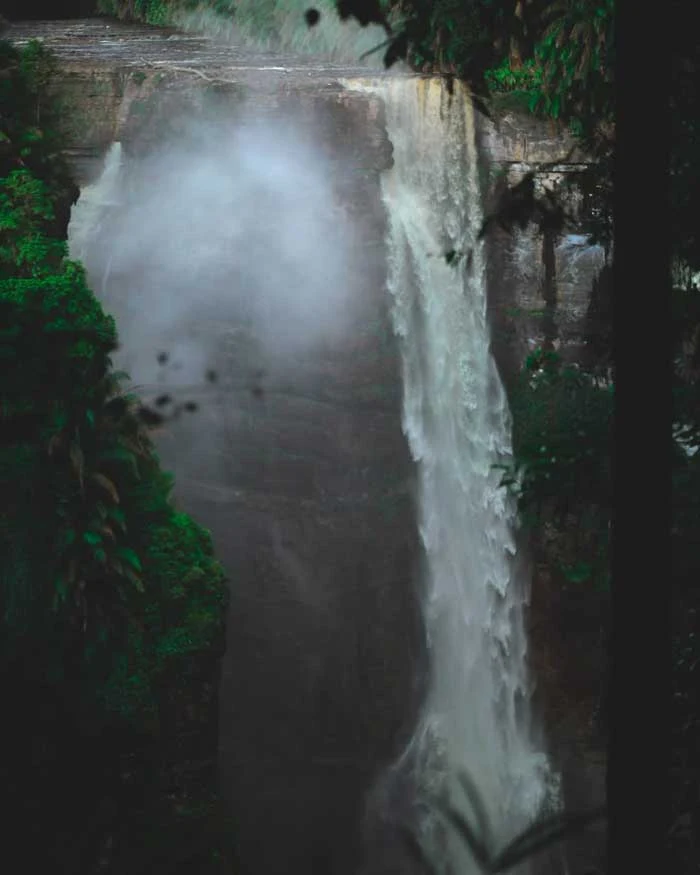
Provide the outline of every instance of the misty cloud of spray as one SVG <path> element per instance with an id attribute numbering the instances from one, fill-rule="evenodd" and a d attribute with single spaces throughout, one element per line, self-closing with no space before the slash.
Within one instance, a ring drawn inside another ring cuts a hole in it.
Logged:
<path id="1" fill-rule="evenodd" d="M 354 230 L 334 191 L 330 165 L 310 134 L 303 135 L 292 124 L 272 121 L 234 125 L 220 121 L 193 124 L 178 141 L 164 143 L 144 158 L 125 157 L 119 143 L 112 146 L 99 181 L 85 189 L 74 209 L 69 235 L 72 256 L 84 260 L 93 289 L 117 320 L 122 346 L 118 364 L 128 370 L 136 383 L 153 383 L 157 369 L 155 349 L 168 349 L 182 365 L 178 383 L 198 383 L 212 357 L 206 345 L 216 333 L 232 333 L 255 345 L 262 360 L 285 363 L 337 341 L 351 326 L 355 291 Z"/>

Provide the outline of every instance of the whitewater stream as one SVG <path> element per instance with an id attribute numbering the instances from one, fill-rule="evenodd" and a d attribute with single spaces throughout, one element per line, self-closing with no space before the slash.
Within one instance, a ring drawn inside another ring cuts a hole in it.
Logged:
<path id="1" fill-rule="evenodd" d="M 466 803 L 455 776 L 465 773 L 483 801 L 490 826 L 492 850 L 509 840 L 553 800 L 556 782 L 543 752 L 537 750 L 532 724 L 524 615 L 530 589 L 526 566 L 516 555 L 516 507 L 501 483 L 498 465 L 511 460 L 511 423 L 507 400 L 490 347 L 483 248 L 477 237 L 483 220 L 472 103 L 466 90 L 456 85 L 452 94 L 440 80 L 407 78 L 371 85 L 357 80 L 348 86 L 381 94 L 387 110 L 387 131 L 393 147 L 394 166 L 382 176 L 383 196 L 389 218 L 387 253 L 394 330 L 400 339 L 403 363 L 403 427 L 419 473 L 418 519 L 425 556 L 424 608 L 430 658 L 429 694 L 417 729 L 406 756 L 419 764 L 418 785 L 431 792 L 447 789 L 458 807 L 476 824 L 477 810 Z M 458 871 L 473 871 L 466 848 L 455 842 L 450 853 L 458 862 Z"/>

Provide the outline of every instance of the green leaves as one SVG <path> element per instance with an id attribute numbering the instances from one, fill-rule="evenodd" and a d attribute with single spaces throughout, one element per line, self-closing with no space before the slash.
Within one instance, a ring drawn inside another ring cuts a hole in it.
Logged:
<path id="1" fill-rule="evenodd" d="M 110 507 L 107 513 L 107 517 L 116 524 L 116 525 L 122 532 L 126 533 L 126 524 L 124 512 L 121 508 L 114 507 Z"/>
<path id="2" fill-rule="evenodd" d="M 0 278 L 12 276 L 38 276 L 57 267 L 67 252 L 63 242 L 52 237 L 47 233 L 55 220 L 54 200 L 47 186 L 27 169 L 17 169 L 0 179 Z"/>
<path id="3" fill-rule="evenodd" d="M 21 666 L 22 685 L 38 678 L 39 699 L 65 700 L 69 723 L 47 721 L 39 747 L 51 742 L 54 727 L 79 735 L 85 725 L 113 729 L 119 740 L 107 742 L 109 757 L 122 753 L 123 739 L 157 733 L 163 714 L 190 729 L 206 712 L 203 704 L 192 719 L 188 707 L 207 698 L 222 645 L 226 588 L 222 570 L 213 558 L 211 543 L 191 520 L 175 512 L 168 496 L 173 480 L 161 470 L 151 442 L 136 416 L 133 400 L 123 394 L 121 376 L 111 371 L 110 355 L 116 344 L 115 325 L 89 289 L 82 266 L 66 258 L 65 225 L 73 189 L 61 179 L 60 162 L 50 159 L 51 137 L 42 126 L 49 102 L 33 90 L 50 77 L 42 48 L 33 47 L 20 71 L 20 52 L 0 42 L 0 413 L 2 417 L 0 539 L 4 559 L 0 593 L 0 640 L 4 657 L 9 656 L 7 676 Z M 28 783 L 41 794 L 42 753 Z M 51 815 L 36 832 L 51 836 Z M 119 793 L 123 761 L 112 788 Z M 37 729 L 30 715 L 27 730 Z"/>
<path id="4" fill-rule="evenodd" d="M 591 579 L 593 572 L 593 566 L 589 563 L 583 562 L 579 562 L 573 565 L 562 566 L 562 570 L 565 577 L 569 582 L 576 583 L 580 583 L 585 582 Z"/>
<path id="5" fill-rule="evenodd" d="M 123 547 L 121 546 L 116 548 L 116 554 L 126 562 L 134 569 L 140 573 L 142 570 L 141 562 L 134 550 L 128 547 Z"/>
<path id="6" fill-rule="evenodd" d="M 586 137 L 595 137 L 597 130 L 611 122 L 613 115 L 613 46 L 612 29 L 614 5 L 612 0 L 568 0 L 552 3 L 543 14 L 544 31 L 535 51 L 535 56 L 543 71 L 541 100 L 538 107 L 554 118 L 564 117 L 567 122 L 575 121 Z"/>
<path id="7" fill-rule="evenodd" d="M 485 72 L 485 81 L 490 90 L 494 93 L 520 93 L 530 101 L 534 101 L 533 108 L 539 98 L 542 81 L 542 70 L 535 58 L 526 60 L 519 68 L 514 69 L 511 65 L 509 59 L 504 59 L 501 65 Z"/>
<path id="8" fill-rule="evenodd" d="M 545 521 L 557 524 L 566 520 L 565 530 L 588 533 L 599 546 L 581 546 L 577 537 L 566 547 L 566 560 L 553 560 L 553 567 L 559 567 L 565 582 L 606 587 L 609 560 L 607 526 L 611 505 L 611 455 L 614 393 L 612 385 L 598 383 L 594 377 L 578 367 L 564 365 L 554 351 L 535 350 L 529 357 L 512 394 L 514 462 L 500 467 L 503 472 L 501 484 L 517 497 L 521 515 L 532 524 Z"/>

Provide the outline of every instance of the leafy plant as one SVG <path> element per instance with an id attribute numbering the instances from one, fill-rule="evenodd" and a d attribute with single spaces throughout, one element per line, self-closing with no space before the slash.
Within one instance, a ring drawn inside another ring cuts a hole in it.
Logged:
<path id="1" fill-rule="evenodd" d="M 516 69 L 512 67 L 509 59 L 505 59 L 500 65 L 485 72 L 485 81 L 490 91 L 495 92 L 521 92 L 531 100 L 536 92 L 541 88 L 543 79 L 542 69 L 534 59 L 529 59 Z"/>
<path id="2" fill-rule="evenodd" d="M 17 50 L 0 41 L 0 364 L 3 374 L 0 396 L 0 648 L 6 725 L 16 757 L 2 764 L 0 777 L 12 795 L 20 823 L 22 855 L 66 871 L 95 871 L 105 838 L 116 834 L 132 806 L 159 809 L 164 784 L 188 757 L 214 756 L 214 751 L 193 751 L 191 739 L 210 739 L 206 728 L 213 725 L 217 668 L 223 643 L 226 582 L 207 533 L 171 504 L 172 478 L 162 470 L 142 420 L 139 401 L 124 390 L 126 376 L 113 371 L 110 357 L 117 344 L 116 326 L 90 291 L 82 265 L 69 259 L 65 241 L 68 211 L 75 187 L 65 173 L 57 136 L 44 127 L 53 110 L 45 92 L 53 66 L 42 47 Z M 140 759 L 139 773 L 150 777 L 137 802 L 129 801 L 129 780 L 123 761 Z M 126 855 L 127 833 L 117 836 L 125 872 L 143 864 L 143 847 Z M 161 817 L 156 847 L 162 847 L 179 819 Z M 210 811 L 214 785 L 187 790 Z M 123 810 L 107 819 L 100 812 L 116 798 Z M 198 813 L 191 818 L 203 840 L 209 834 Z"/>
<path id="3" fill-rule="evenodd" d="M 514 442 L 515 466 L 508 467 L 504 484 L 516 488 L 523 510 L 541 507 L 544 503 L 553 504 L 561 514 L 579 502 L 590 500 L 609 506 L 610 458 L 613 400 L 612 385 L 603 385 L 579 367 L 562 364 L 558 354 L 551 351 L 536 350 L 529 357 L 511 399 L 514 419 Z"/>
<path id="4" fill-rule="evenodd" d="M 544 30 L 534 53 L 542 69 L 542 91 L 533 97 L 533 108 L 540 108 L 553 117 L 576 118 L 588 134 L 593 135 L 596 127 L 612 121 L 613 98 L 612 93 L 614 64 L 613 55 L 614 42 L 612 33 L 614 5 L 613 0 L 556 0 L 542 12 Z"/>
<path id="5" fill-rule="evenodd" d="M 40 275 L 53 268 L 57 268 L 66 255 L 65 243 L 47 235 L 46 230 L 55 220 L 54 202 L 45 184 L 25 169 L 12 171 L 8 176 L 0 180 L 0 269 L 0 277 L 17 276 L 31 277 Z"/>

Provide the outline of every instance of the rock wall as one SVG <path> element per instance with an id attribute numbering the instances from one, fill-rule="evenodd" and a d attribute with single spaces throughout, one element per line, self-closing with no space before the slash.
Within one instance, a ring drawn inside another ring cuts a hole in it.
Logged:
<path id="1" fill-rule="evenodd" d="M 493 225 L 487 239 L 489 298 L 494 350 L 504 380 L 508 384 L 522 365 L 529 352 L 551 339 L 555 348 L 567 361 L 580 361 L 585 357 L 587 318 L 593 284 L 604 264 L 604 253 L 601 247 L 591 245 L 571 226 L 552 241 L 554 258 L 554 296 L 548 301 L 545 279 L 545 240 L 533 225 L 509 232 Z M 587 159 L 561 125 L 539 121 L 523 112 L 504 109 L 489 119 L 479 115 L 478 137 L 483 167 L 482 177 L 487 215 L 494 210 L 504 183 L 515 184 L 528 173 L 534 173 L 537 197 L 549 192 L 554 192 L 575 220 L 581 218 L 580 196 L 575 179 L 578 172 L 586 166 Z"/>

